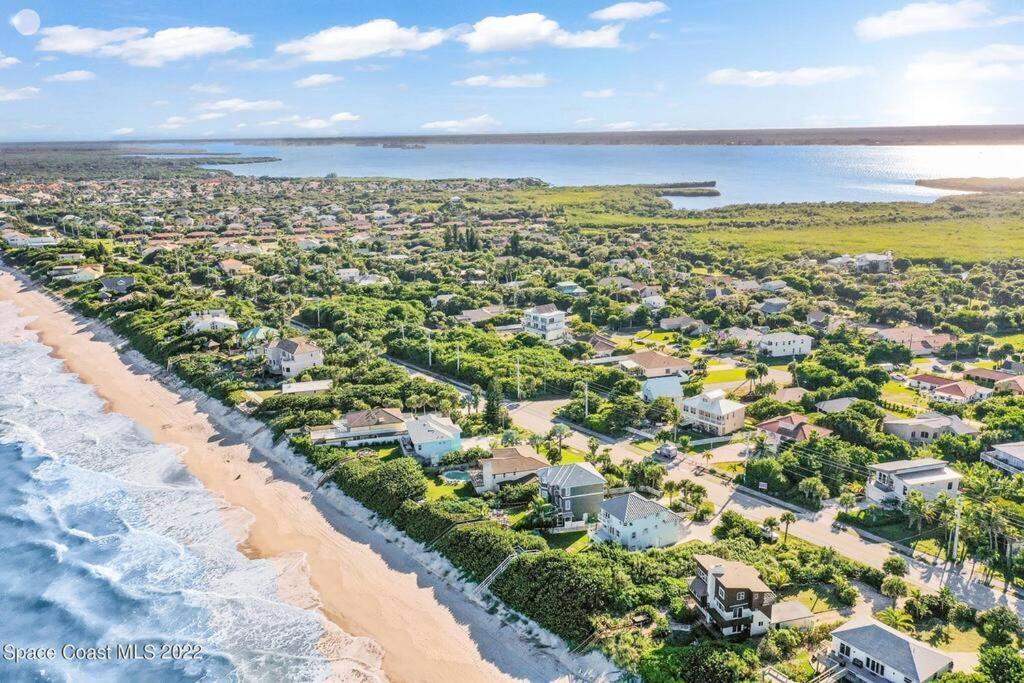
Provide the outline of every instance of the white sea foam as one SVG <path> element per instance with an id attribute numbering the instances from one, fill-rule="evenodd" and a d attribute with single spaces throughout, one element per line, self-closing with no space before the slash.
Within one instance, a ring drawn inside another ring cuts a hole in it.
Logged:
<path id="1" fill-rule="evenodd" d="M 194 661 L 55 661 L 13 667 L 5 662 L 4 680 L 320 680 L 338 676 L 352 680 L 382 679 L 379 648 L 371 641 L 346 635 L 315 610 L 316 600 L 306 578 L 304 556 L 252 561 L 236 549 L 252 518 L 246 511 L 229 509 L 200 485 L 183 466 L 177 449 L 156 444 L 127 417 L 104 411 L 101 399 L 32 338 L 7 302 L 0 302 L 0 586 L 0 642 L 24 646 L 191 643 L 202 646 L 202 657 Z"/>

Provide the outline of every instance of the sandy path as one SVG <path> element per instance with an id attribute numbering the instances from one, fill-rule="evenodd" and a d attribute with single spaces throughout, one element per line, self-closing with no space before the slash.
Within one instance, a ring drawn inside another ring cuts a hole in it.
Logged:
<path id="1" fill-rule="evenodd" d="M 348 530 L 345 519 L 328 518 L 299 485 L 277 478 L 246 443 L 221 432 L 195 404 L 173 392 L 147 374 L 131 369 L 110 345 L 94 338 L 85 321 L 76 319 L 51 298 L 24 285 L 7 272 L 0 272 L 0 298 L 11 301 L 31 322 L 29 326 L 82 380 L 92 385 L 113 411 L 126 415 L 149 429 L 158 442 L 185 446 L 184 464 L 208 489 L 254 516 L 245 545 L 250 554 L 267 559 L 303 553 L 308 561 L 309 579 L 326 616 L 348 634 L 372 638 L 383 650 L 383 668 L 390 679 L 398 681 L 498 681 L 513 678 L 550 679 L 562 672 L 551 662 L 541 661 L 510 629 L 502 629 L 499 622 L 424 571 L 398 549 L 391 548 L 364 525 Z M 437 593 L 441 593 L 449 607 L 439 602 Z M 346 531 L 342 534 L 332 526 L 332 521 Z"/>

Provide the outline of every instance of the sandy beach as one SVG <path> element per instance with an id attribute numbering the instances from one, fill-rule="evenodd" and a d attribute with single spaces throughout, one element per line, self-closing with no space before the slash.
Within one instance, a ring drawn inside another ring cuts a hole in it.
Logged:
<path id="1" fill-rule="evenodd" d="M 293 601 L 320 608 L 327 619 L 351 636 L 367 638 L 368 654 L 382 657 L 383 672 L 392 681 L 443 681 L 553 680 L 567 675 L 566 654 L 531 642 L 450 584 L 437 571 L 401 548 L 401 543 L 353 513 L 347 514 L 318 493 L 311 495 L 308 485 L 273 466 L 246 435 L 232 432 L 211 415 L 210 407 L 171 390 L 143 369 L 146 363 L 135 351 L 121 354 L 109 342 L 112 336 L 102 325 L 76 317 L 50 296 L 36 290 L 8 272 L 0 271 L 0 299 L 12 302 L 30 322 L 28 326 L 83 381 L 93 386 L 113 411 L 126 415 L 151 432 L 156 441 L 181 447 L 183 462 L 201 483 L 230 506 L 247 512 L 237 523 L 242 548 L 253 557 L 273 559 L 284 567 L 282 589 Z"/>

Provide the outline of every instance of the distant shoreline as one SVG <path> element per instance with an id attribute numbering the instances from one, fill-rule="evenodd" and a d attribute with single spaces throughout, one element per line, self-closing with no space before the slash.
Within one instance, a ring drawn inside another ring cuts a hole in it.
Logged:
<path id="1" fill-rule="evenodd" d="M 105 141 L 2 143 L 6 145 L 49 146 L 129 145 L 160 143 L 184 143 L 205 145 L 212 142 L 260 145 L 332 145 L 336 144 L 410 146 L 447 144 L 626 145 L 736 145 L 759 146 L 785 145 L 872 146 L 945 145 L 1024 145 L 1024 124 L 1002 125 L 899 126 L 864 127 L 737 129 L 600 132 L 485 133 L 473 134 L 409 134 L 320 137 L 204 138 L 111 140 Z"/>
<path id="2" fill-rule="evenodd" d="M 993 178 L 972 177 L 964 178 L 917 179 L 914 185 L 936 189 L 991 193 L 1004 192 L 1024 192 L 1024 178 L 1011 178 L 1005 177 Z"/>

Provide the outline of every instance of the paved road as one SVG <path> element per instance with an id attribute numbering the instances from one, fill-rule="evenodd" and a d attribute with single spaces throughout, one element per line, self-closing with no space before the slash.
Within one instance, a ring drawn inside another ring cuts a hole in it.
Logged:
<path id="1" fill-rule="evenodd" d="M 971 561 L 960 566 L 944 564 L 934 565 L 907 557 L 910 570 L 907 579 L 918 587 L 935 591 L 946 585 L 961 599 L 980 610 L 999 605 L 1009 606 L 1024 618 L 1024 601 L 999 586 L 987 586 Z M 723 510 L 734 510 L 752 520 L 759 522 L 770 516 L 778 518 L 787 508 L 737 489 L 708 474 L 696 474 L 702 463 L 692 456 L 680 459 L 669 467 L 669 479 L 692 479 L 700 482 L 708 490 L 708 497 L 719 509 L 714 519 L 702 524 L 690 523 L 688 538 L 712 540 L 711 530 Z M 799 512 L 798 521 L 790 526 L 790 534 L 817 545 L 835 548 L 840 554 L 878 568 L 894 553 L 890 546 L 861 537 L 852 530 L 836 531 L 831 527 L 838 509 L 832 505 L 818 512 Z M 555 423 L 554 412 L 568 402 L 565 398 L 536 401 L 523 401 L 510 412 L 514 424 L 532 432 L 546 435 Z M 625 439 L 615 440 L 604 436 L 602 443 L 611 448 L 613 461 L 619 462 L 627 458 L 635 460 L 647 454 Z M 582 451 L 587 451 L 587 436 L 575 430 L 565 443 Z M 447 381 L 441 376 L 431 376 L 434 380 Z"/>

